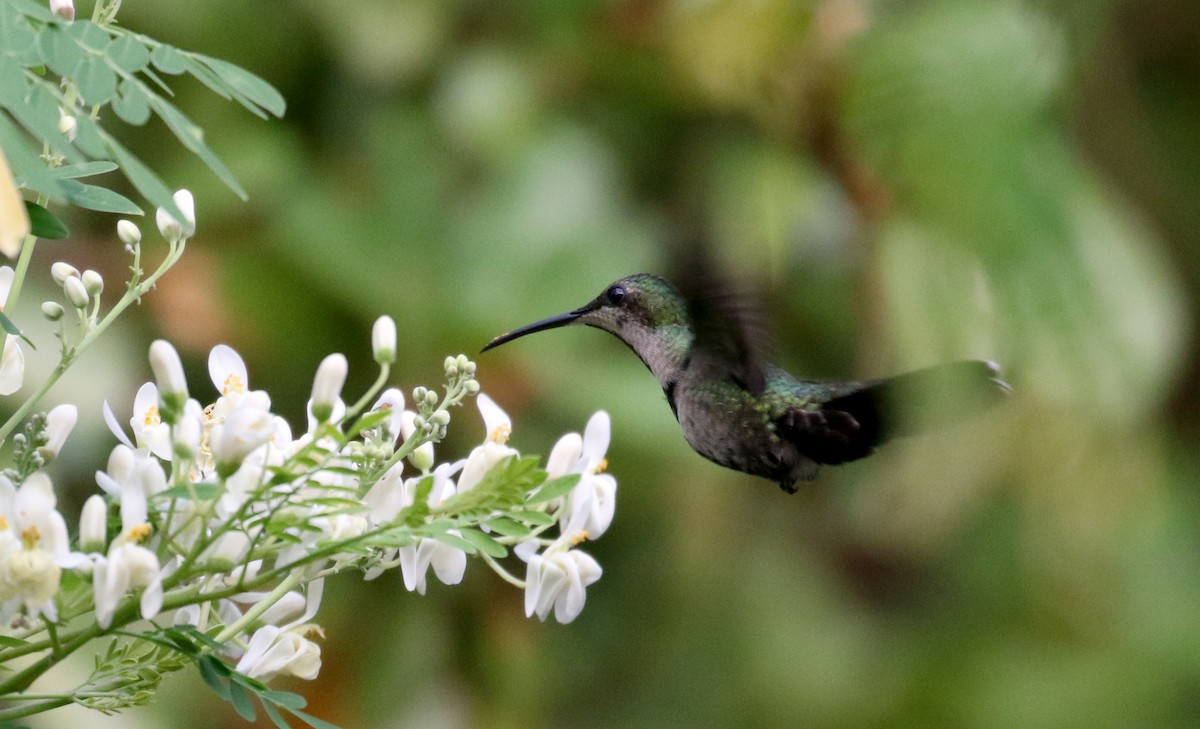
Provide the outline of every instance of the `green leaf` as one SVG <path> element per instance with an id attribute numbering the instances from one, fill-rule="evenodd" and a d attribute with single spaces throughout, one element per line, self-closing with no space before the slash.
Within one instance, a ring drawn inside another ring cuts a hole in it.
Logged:
<path id="1" fill-rule="evenodd" d="M 100 131 L 105 143 L 121 167 L 124 174 L 139 192 L 154 205 L 165 209 L 178 220 L 185 218 L 175 204 L 171 192 L 162 182 L 155 173 L 145 166 L 140 160 L 121 145 L 106 132 Z"/>
<path id="2" fill-rule="evenodd" d="M 469 554 L 475 554 L 478 550 L 474 544 L 466 538 L 455 535 L 448 532 L 438 532 L 431 535 L 431 537 L 447 545 L 464 551 Z M 472 530 L 463 530 L 465 533 Z"/>
<path id="3" fill-rule="evenodd" d="M 215 651 L 221 650 L 225 647 L 219 643 L 206 633 L 202 632 L 192 625 L 179 625 L 165 630 L 164 633 L 169 635 L 174 634 L 182 635 Z"/>
<path id="4" fill-rule="evenodd" d="M 555 524 L 557 519 L 543 512 L 531 510 L 515 510 L 508 513 L 515 519 L 537 526 L 547 526 Z"/>
<path id="5" fill-rule="evenodd" d="M 49 170 L 50 174 L 56 178 L 63 179 L 74 179 L 103 174 L 119 169 L 118 165 L 106 160 L 101 160 L 63 166 Z"/>
<path id="6" fill-rule="evenodd" d="M 9 4 L 23 14 L 47 23 L 62 22 L 49 9 L 46 4 L 42 4 L 31 0 L 7 0 Z"/>
<path id="7" fill-rule="evenodd" d="M 149 63 L 151 55 L 144 45 L 131 34 L 122 34 L 112 42 L 107 51 L 108 58 L 120 68 L 126 72 L 133 73 L 140 71 Z"/>
<path id="8" fill-rule="evenodd" d="M 194 493 L 197 500 L 210 500 L 217 497 L 219 490 L 219 485 L 212 483 L 199 483 L 191 485 L 191 492 L 186 484 L 173 487 L 153 495 L 153 499 L 169 499 L 174 498 L 185 499 L 189 499 L 193 498 L 192 494 Z"/>
<path id="9" fill-rule="evenodd" d="M 143 215 L 143 210 L 125 196 L 102 187 L 81 183 L 75 180 L 64 180 L 60 186 L 69 202 L 80 207 L 101 212 L 105 212 L 128 215 Z"/>
<path id="10" fill-rule="evenodd" d="M 75 22 L 64 24 L 65 31 L 81 46 L 89 50 L 101 53 L 106 53 L 108 47 L 111 42 L 111 38 L 107 32 L 98 25 L 88 20 L 80 20 Z"/>
<path id="11" fill-rule="evenodd" d="M 581 474 L 570 474 L 551 480 L 546 483 L 528 498 L 525 503 L 531 505 L 542 503 L 561 497 L 571 491 L 578 483 L 581 478 Z"/>
<path id="12" fill-rule="evenodd" d="M 229 62 L 199 54 L 191 55 L 205 64 L 238 95 L 278 117 L 282 117 L 286 110 L 286 102 L 282 95 L 270 84 L 260 77 Z"/>
<path id="13" fill-rule="evenodd" d="M 484 524 L 491 530 L 503 536 L 522 538 L 529 536 L 532 532 L 529 528 L 508 518 L 501 517 L 486 521 Z"/>
<path id="14" fill-rule="evenodd" d="M 231 702 L 238 715 L 247 721 L 255 721 L 258 717 L 252 701 L 246 689 L 241 685 L 237 683 L 231 683 L 229 687 L 231 696 Z"/>
<path id="15" fill-rule="evenodd" d="M 198 156 L 232 191 L 244 200 L 249 197 L 234 177 L 231 172 L 204 143 L 202 130 L 171 104 L 160 97 L 155 96 L 149 99 L 151 107 L 168 126 L 183 145 Z"/>
<path id="16" fill-rule="evenodd" d="M 428 502 L 428 498 L 433 486 L 434 480 L 432 476 L 426 476 L 419 481 L 415 487 L 413 503 L 401 510 L 396 519 L 397 523 L 404 524 L 413 527 L 423 524 L 431 512 Z"/>
<path id="17" fill-rule="evenodd" d="M 0 327 L 7 333 L 20 338 L 32 348 L 36 349 L 32 341 L 26 337 L 5 313 L 0 312 Z"/>
<path id="18" fill-rule="evenodd" d="M 24 201 L 30 221 L 30 231 L 32 235 L 40 238 L 57 240 L 65 238 L 70 234 L 66 226 L 44 207 L 32 201 Z"/>
<path id="19" fill-rule="evenodd" d="M 60 25 L 49 25 L 38 35 L 37 44 L 41 59 L 50 69 L 60 76 L 74 78 L 83 62 L 86 54 L 71 37 L 64 31 Z"/>
<path id="20" fill-rule="evenodd" d="M 186 69 L 183 58 L 179 51 L 173 47 L 166 45 L 161 45 L 151 53 L 151 61 L 155 67 L 164 73 L 172 75 L 177 75 L 183 73 Z"/>
<path id="21" fill-rule="evenodd" d="M 212 655 L 202 655 L 196 663 L 202 678 L 216 694 L 226 701 L 231 701 L 230 681 L 227 676 L 229 671 L 228 667 Z"/>
<path id="22" fill-rule="evenodd" d="M 112 109 L 122 120 L 132 125 L 139 126 L 144 125 L 150 116 L 150 108 L 147 94 L 138 81 L 127 79 L 120 84 L 119 93 L 112 101 Z"/>
<path id="23" fill-rule="evenodd" d="M 0 647 L 17 647 L 25 645 L 28 642 L 14 637 L 8 636 L 0 635 Z"/>
<path id="24" fill-rule="evenodd" d="M 8 117 L 0 113 L 0 146 L 4 151 L 13 172 L 21 185 L 54 197 L 58 197 L 58 181 L 49 175 L 44 163 L 30 147 L 27 137 L 8 121 Z"/>
<path id="25" fill-rule="evenodd" d="M 106 158 L 108 154 L 98 122 L 85 113 L 76 116 L 77 127 L 76 131 L 75 146 L 91 158 Z"/>
<path id="26" fill-rule="evenodd" d="M 460 529 L 462 539 L 472 544 L 477 550 L 497 559 L 507 556 L 507 549 L 493 538 L 486 534 L 474 529 Z M 441 540 L 440 535 L 437 539 Z M 452 537 L 455 535 L 447 535 Z"/>
<path id="27" fill-rule="evenodd" d="M 264 711 L 276 726 L 280 729 L 292 729 L 292 728 L 283 717 L 275 706 L 269 703 L 263 703 L 263 707 Z"/>
<path id="28" fill-rule="evenodd" d="M 81 70 L 76 79 L 81 95 L 85 102 L 92 105 L 100 105 L 106 103 L 115 96 L 117 89 L 117 76 L 102 58 L 90 57 L 83 64 Z"/>
<path id="29" fill-rule="evenodd" d="M 290 692 L 275 690 L 268 690 L 260 693 L 260 699 L 266 702 L 278 705 L 290 710 L 301 709 L 307 705 L 307 701 L 303 696 Z"/>
<path id="30" fill-rule="evenodd" d="M 295 710 L 290 710 L 292 714 L 304 721 L 315 729 L 340 729 L 336 725 L 313 716 L 301 711 Z"/>
<path id="31" fill-rule="evenodd" d="M 0 16 L 0 48 L 4 49 L 5 53 L 12 56 L 24 56 L 35 47 L 37 35 L 33 27 L 23 15 L 6 13 Z"/>

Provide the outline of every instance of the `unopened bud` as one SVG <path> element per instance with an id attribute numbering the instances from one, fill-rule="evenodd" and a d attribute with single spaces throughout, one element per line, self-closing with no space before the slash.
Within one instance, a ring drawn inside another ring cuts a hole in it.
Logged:
<path id="1" fill-rule="evenodd" d="M 93 296 L 100 294 L 103 290 L 104 285 L 101 274 L 93 270 L 85 270 L 82 276 L 81 280 L 87 292 Z"/>
<path id="2" fill-rule="evenodd" d="M 183 215 L 184 221 L 178 220 L 164 208 L 158 208 L 156 212 L 156 223 L 162 236 L 168 241 L 175 242 L 182 238 L 189 237 L 195 232 L 195 226 L 194 199 L 191 193 L 184 188 L 174 193 L 173 200 L 176 206 Z"/>
<path id="3" fill-rule="evenodd" d="M 319 423 L 327 421 L 332 414 L 335 402 L 340 396 L 348 372 L 348 362 L 345 356 L 339 353 L 328 355 L 321 363 L 315 376 L 312 393 L 312 413 Z"/>
<path id="4" fill-rule="evenodd" d="M 450 413 L 443 409 L 439 409 L 430 416 L 429 421 L 430 422 L 438 426 L 445 426 L 449 424 L 450 420 Z"/>
<path id="5" fill-rule="evenodd" d="M 81 513 L 79 532 L 81 552 L 104 552 L 107 539 L 106 531 L 107 523 L 107 506 L 103 497 L 99 494 L 94 494 L 86 500 Z"/>
<path id="6" fill-rule="evenodd" d="M 141 240 L 141 233 L 140 229 L 136 224 L 129 220 L 121 219 L 117 224 L 117 232 L 120 240 L 128 246 L 135 246 L 139 244 Z"/>
<path id="7" fill-rule="evenodd" d="M 50 271 L 53 279 L 58 285 L 63 285 L 66 279 L 72 277 L 79 277 L 80 273 L 75 267 L 65 262 L 59 261 L 52 264 Z"/>
<path id="8" fill-rule="evenodd" d="M 177 422 L 188 398 L 188 391 L 186 379 L 178 353 L 170 343 L 160 339 L 152 343 L 149 352 L 149 359 L 159 393 L 159 414 L 164 422 L 172 424 Z"/>
<path id="9" fill-rule="evenodd" d="M 62 20 L 69 21 L 73 21 L 75 17 L 75 10 L 73 0 L 50 0 L 49 6 L 51 11 Z"/>
<path id="10" fill-rule="evenodd" d="M 467 393 L 472 395 L 477 394 L 480 390 L 480 386 L 477 380 L 471 379 L 466 381 L 463 385 L 464 389 Z"/>
<path id="11" fill-rule="evenodd" d="M 81 310 L 87 308 L 89 301 L 89 293 L 79 277 L 72 276 L 65 279 L 63 283 L 64 293 L 69 304 L 75 308 Z"/>
<path id="12" fill-rule="evenodd" d="M 52 301 L 47 301 L 42 303 L 41 310 L 44 317 L 51 321 L 58 321 L 65 314 L 65 310 L 59 303 Z"/>
<path id="13" fill-rule="evenodd" d="M 372 331 L 372 341 L 373 355 L 376 362 L 380 364 L 393 364 L 396 359 L 396 325 L 392 317 L 384 315 L 378 318 L 374 324 Z"/>

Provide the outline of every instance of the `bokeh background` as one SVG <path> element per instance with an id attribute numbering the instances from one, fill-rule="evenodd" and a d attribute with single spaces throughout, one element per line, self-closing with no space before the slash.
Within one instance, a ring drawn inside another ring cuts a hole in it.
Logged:
<path id="1" fill-rule="evenodd" d="M 622 274 L 671 270 L 678 210 L 692 210 L 725 262 L 768 300 L 781 364 L 810 377 L 873 376 L 966 356 L 1001 360 L 1017 391 L 1005 406 L 963 426 L 894 444 L 872 459 L 824 473 L 813 489 L 789 498 L 773 485 L 711 466 L 687 448 L 654 381 L 620 343 L 596 331 L 569 329 L 536 336 L 479 357 L 480 381 L 514 418 L 514 445 L 537 454 L 603 407 L 615 423 L 609 464 L 620 485 L 615 525 L 590 550 L 606 569 L 575 624 L 541 624 L 524 618 L 522 595 L 475 562 L 462 586 L 406 594 L 398 576 L 365 584 L 348 575 L 326 590 L 322 675 L 285 685 L 307 695 L 313 713 L 346 727 L 1193 727 L 1200 724 L 1200 405 L 1196 286 L 1200 268 L 1200 6 L 1192 0 L 616 0 L 405 0 L 125 2 L 120 19 L 131 29 L 247 67 L 274 83 L 290 102 L 285 120 L 265 123 L 185 80 L 177 99 L 252 196 L 243 204 L 154 122 L 124 139 L 173 186 L 195 192 L 199 231 L 183 261 L 51 397 L 81 403 L 81 426 L 55 472 L 64 500 L 83 501 L 112 442 L 101 424 L 100 398 L 125 408 L 149 373 L 143 354 L 151 338 L 171 338 L 193 371 L 192 392 L 208 392 L 203 362 L 213 344 L 233 344 L 282 413 L 299 423 L 316 363 L 331 350 L 351 358 L 351 389 L 371 381 L 369 324 L 384 312 L 400 324 L 399 386 L 437 383 L 444 354 L 475 353 L 493 334 L 581 304 Z M 113 726 L 236 727 L 242 722 L 190 672 L 172 679 L 157 706 L 111 719 Z M 71 214 L 71 241 L 42 244 L 41 261 L 65 258 L 120 282 L 125 264 L 110 216 Z M 442 455 L 462 455 L 483 433 L 475 411 L 458 412 Z"/>

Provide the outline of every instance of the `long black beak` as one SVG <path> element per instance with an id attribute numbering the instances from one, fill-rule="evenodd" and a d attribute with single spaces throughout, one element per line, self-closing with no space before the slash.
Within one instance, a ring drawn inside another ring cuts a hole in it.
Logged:
<path id="1" fill-rule="evenodd" d="M 590 307 L 585 307 L 532 323 L 496 337 L 483 347 L 481 351 L 486 351 L 517 338 L 533 333 L 560 327 L 571 324 L 581 316 L 589 311 Z"/>

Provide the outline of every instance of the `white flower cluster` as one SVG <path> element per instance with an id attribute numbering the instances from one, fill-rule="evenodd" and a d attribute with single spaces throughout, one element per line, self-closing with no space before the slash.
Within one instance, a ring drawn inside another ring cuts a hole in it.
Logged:
<path id="1" fill-rule="evenodd" d="M 513 426 L 508 416 L 485 394 L 476 398 L 488 435 L 464 460 L 436 465 L 434 449 L 450 422 L 449 407 L 478 392 L 474 363 L 463 356 L 447 358 L 445 395 L 417 387 L 412 410 L 399 389 L 373 390 L 351 406 L 341 399 L 349 364 L 341 354 L 329 355 L 316 370 L 306 431 L 297 435 L 272 409 L 268 393 L 252 389 L 244 360 L 231 348 L 220 344 L 209 355 L 208 371 L 219 396 L 206 405 L 191 397 L 179 355 L 161 339 L 149 348 L 154 379 L 137 391 L 128 432 L 106 402 L 103 415 L 119 442 L 95 480 L 102 491 L 84 503 L 74 552 L 48 476 L 34 469 L 18 485 L 0 475 L 0 610 L 63 625 L 91 610 L 102 630 L 126 629 L 140 617 L 210 632 L 239 672 L 264 681 L 281 674 L 313 679 L 321 666 L 315 623 L 325 577 L 352 568 L 372 579 L 397 566 L 407 590 L 426 593 L 429 572 L 447 586 L 461 582 L 470 556 L 477 555 L 507 580 L 525 588 L 526 614 L 568 622 L 580 615 L 588 587 L 601 576 L 601 566 L 578 545 L 603 534 L 614 517 L 616 481 L 604 472 L 610 425 L 603 411 L 591 417 L 583 436 L 569 433 L 556 444 L 543 471 L 507 444 Z M 38 444 L 37 469 L 58 453 L 77 416 L 72 406 L 62 406 L 48 414 Z M 395 324 L 384 316 L 374 327 L 373 340 L 384 381 L 395 352 Z M 90 600 L 60 595 L 64 569 L 90 578 Z M 524 581 L 511 575 L 497 562 L 511 550 L 527 564 Z"/>

